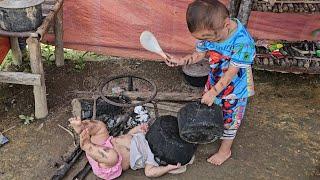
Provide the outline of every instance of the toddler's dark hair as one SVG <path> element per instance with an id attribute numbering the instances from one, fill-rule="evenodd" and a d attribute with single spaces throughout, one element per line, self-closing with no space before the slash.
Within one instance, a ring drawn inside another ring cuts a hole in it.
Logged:
<path id="1" fill-rule="evenodd" d="M 189 4 L 186 15 L 186 19 L 189 31 L 192 33 L 199 30 L 213 30 L 222 26 L 224 21 L 228 16 L 229 18 L 229 12 L 227 8 L 222 3 L 217 0 L 196 0 Z"/>

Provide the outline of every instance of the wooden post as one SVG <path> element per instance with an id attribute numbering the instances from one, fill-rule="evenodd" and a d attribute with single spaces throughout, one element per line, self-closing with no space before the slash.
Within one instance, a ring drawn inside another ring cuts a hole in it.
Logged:
<path id="1" fill-rule="evenodd" d="M 11 50 L 12 50 L 13 61 L 14 65 L 21 65 L 22 63 L 22 55 L 19 45 L 18 41 L 18 37 L 10 37 Z"/>
<path id="2" fill-rule="evenodd" d="M 26 40 L 29 48 L 30 54 L 30 62 L 31 68 L 33 73 L 42 75 L 41 76 L 41 86 L 34 86 L 35 109 L 35 116 L 37 119 L 41 119 L 47 117 L 48 113 L 47 103 L 46 96 L 46 90 L 45 83 L 43 66 L 42 61 L 41 50 L 39 40 L 36 38 L 30 37 Z"/>
<path id="3" fill-rule="evenodd" d="M 242 0 L 240 6 L 237 18 L 238 18 L 243 25 L 246 26 L 248 22 L 251 11 L 253 0 Z"/>
<path id="4" fill-rule="evenodd" d="M 63 7 L 61 7 L 57 13 L 55 18 L 54 19 L 54 24 L 55 42 L 55 58 L 56 66 L 58 66 L 59 67 L 64 65 L 64 59 L 63 42 Z M 63 5 L 64 4 L 60 5 L 63 6 Z"/>
<path id="5" fill-rule="evenodd" d="M 230 15 L 232 18 L 236 18 L 238 16 L 239 8 L 241 1 L 242 0 L 231 0 L 229 3 L 229 11 Z"/>

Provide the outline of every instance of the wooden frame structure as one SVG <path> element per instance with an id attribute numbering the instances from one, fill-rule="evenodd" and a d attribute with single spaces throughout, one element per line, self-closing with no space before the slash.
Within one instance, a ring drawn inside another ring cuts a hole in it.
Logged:
<path id="1" fill-rule="evenodd" d="M 28 47 L 30 54 L 30 64 L 32 73 L 15 72 L 0 72 L 0 82 L 6 83 L 10 83 L 28 85 L 32 85 L 34 94 L 35 104 L 35 117 L 38 119 L 46 118 L 48 114 L 48 110 L 46 96 L 46 90 L 44 72 L 43 68 L 41 51 L 40 42 L 44 36 L 47 32 L 52 22 L 54 23 L 55 45 L 56 46 L 55 50 L 56 66 L 64 66 L 63 41 L 63 0 L 56 0 L 55 4 L 43 21 L 39 28 L 33 32 L 11 32 L 0 30 L 0 35 L 10 37 L 11 49 L 13 54 L 14 64 L 19 66 L 22 62 L 22 55 L 19 46 L 18 41 L 18 37 L 27 37 L 27 41 Z"/>

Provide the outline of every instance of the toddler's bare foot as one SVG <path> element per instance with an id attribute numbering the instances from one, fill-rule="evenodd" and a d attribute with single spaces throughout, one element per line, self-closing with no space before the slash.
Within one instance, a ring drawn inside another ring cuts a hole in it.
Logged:
<path id="1" fill-rule="evenodd" d="M 229 159 L 231 155 L 231 151 L 223 152 L 219 151 L 213 155 L 209 158 L 207 159 L 207 163 L 208 162 L 214 165 L 220 165 L 228 159 Z"/>
<path id="2" fill-rule="evenodd" d="M 76 133 L 80 134 L 84 127 L 83 126 L 80 118 L 70 118 L 68 121 L 70 122 L 70 126 L 76 131 Z"/>

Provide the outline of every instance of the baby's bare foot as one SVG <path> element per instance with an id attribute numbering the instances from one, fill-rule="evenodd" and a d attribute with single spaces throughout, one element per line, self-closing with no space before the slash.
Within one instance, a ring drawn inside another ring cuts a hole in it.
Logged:
<path id="1" fill-rule="evenodd" d="M 76 133 L 80 134 L 83 129 L 83 126 L 80 118 L 70 118 L 68 121 L 70 122 L 70 126 L 76 131 Z"/>
<path id="2" fill-rule="evenodd" d="M 207 159 L 207 163 L 208 162 L 214 165 L 220 165 L 228 159 L 229 159 L 231 155 L 231 151 L 225 152 L 220 152 L 220 151 L 216 153 L 209 158 Z"/>

